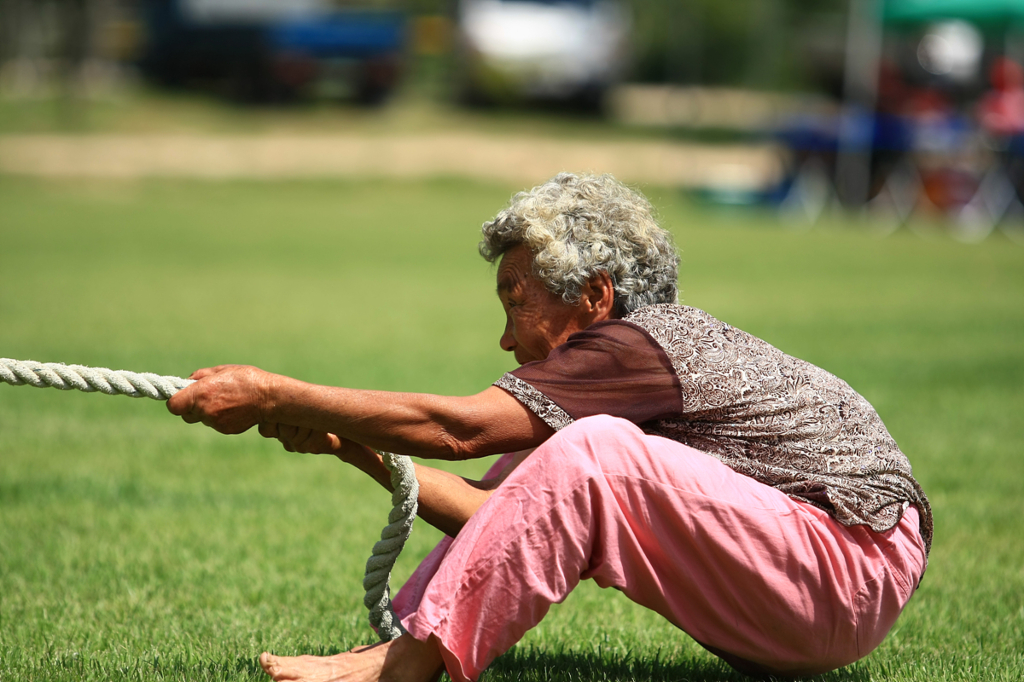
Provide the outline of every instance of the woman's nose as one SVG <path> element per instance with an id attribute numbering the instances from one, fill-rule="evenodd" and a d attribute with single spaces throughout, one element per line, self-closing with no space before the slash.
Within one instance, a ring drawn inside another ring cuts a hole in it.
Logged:
<path id="1" fill-rule="evenodd" d="M 504 331 L 499 341 L 500 347 L 505 351 L 511 352 L 515 349 L 516 345 L 513 333 L 513 327 L 510 320 L 507 320 Z"/>

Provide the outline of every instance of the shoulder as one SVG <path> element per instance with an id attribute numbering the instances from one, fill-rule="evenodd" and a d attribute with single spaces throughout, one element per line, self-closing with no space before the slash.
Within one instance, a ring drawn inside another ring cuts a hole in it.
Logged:
<path id="1" fill-rule="evenodd" d="M 688 373 L 712 370 L 717 371 L 742 365 L 760 372 L 778 371 L 778 366 L 794 360 L 767 342 L 730 325 L 697 308 L 675 304 L 657 304 L 642 308 L 628 315 L 625 320 L 644 329 L 665 352 L 677 373 Z"/>
<path id="2" fill-rule="evenodd" d="M 737 332 L 733 328 L 700 309 L 677 304 L 657 304 L 643 307 L 627 315 L 623 320 L 644 330 L 662 345 L 683 338 L 704 335 L 714 332 Z"/>
<path id="3" fill-rule="evenodd" d="M 525 364 L 513 372 L 519 377 L 535 368 L 544 367 L 549 371 L 572 366 L 585 367 L 588 373 L 592 373 L 608 362 L 617 367 L 622 365 L 622 358 L 633 358 L 626 364 L 634 364 L 643 355 L 665 356 L 664 346 L 643 326 L 627 319 L 612 319 L 596 323 L 569 336 L 565 342 L 552 350 L 546 359 Z M 657 364 L 666 364 L 660 359 Z"/>
<path id="4" fill-rule="evenodd" d="M 624 318 L 607 320 L 593 324 L 585 329 L 570 336 L 564 345 L 568 347 L 579 346 L 594 343 L 609 343 L 613 345 L 649 345 L 654 341 L 647 325 L 632 318 L 632 314 Z"/>
<path id="5" fill-rule="evenodd" d="M 623 320 L 644 327 L 649 326 L 661 326 L 675 324 L 687 325 L 702 324 L 724 324 L 703 310 L 696 308 L 679 304 L 664 303 L 645 306 L 627 315 Z"/>

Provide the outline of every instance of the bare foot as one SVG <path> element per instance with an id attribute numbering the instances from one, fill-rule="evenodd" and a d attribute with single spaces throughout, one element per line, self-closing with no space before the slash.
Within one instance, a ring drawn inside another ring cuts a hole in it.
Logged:
<path id="1" fill-rule="evenodd" d="M 443 669 L 443 661 L 436 641 L 432 638 L 425 643 L 417 640 L 410 635 L 406 634 L 395 640 L 364 647 L 358 647 L 349 652 L 327 657 L 308 656 L 288 657 L 275 656 L 265 652 L 260 657 L 260 663 L 266 673 L 278 682 L 430 682 L 438 677 Z"/>

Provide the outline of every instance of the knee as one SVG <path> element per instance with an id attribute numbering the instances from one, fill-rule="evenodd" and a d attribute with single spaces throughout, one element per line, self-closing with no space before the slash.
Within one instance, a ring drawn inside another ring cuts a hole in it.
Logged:
<path id="1" fill-rule="evenodd" d="M 627 420 L 606 415 L 596 415 L 578 420 L 556 433 L 530 455 L 527 461 L 531 466 L 544 468 L 555 467 L 560 471 L 571 469 L 594 472 L 601 471 L 607 458 L 617 458 L 634 449 L 643 433 L 637 426 Z"/>
<path id="2" fill-rule="evenodd" d="M 602 415 L 581 419 L 559 431 L 538 447 L 510 474 L 491 498 L 518 497 L 524 507 L 536 503 L 549 510 L 571 499 L 575 501 L 569 506 L 579 514 L 591 509 L 593 496 L 606 489 L 608 471 L 620 468 L 614 460 L 629 460 L 633 449 L 627 441 L 629 432 L 634 431 L 643 435 L 630 421 Z M 574 524 L 566 521 L 567 527 Z"/>
<path id="3" fill-rule="evenodd" d="M 555 434 L 549 442 L 553 441 L 556 446 L 578 450 L 582 450 L 598 455 L 604 452 L 614 452 L 636 446 L 644 434 L 637 426 L 628 420 L 607 415 L 595 415 L 578 420 Z"/>

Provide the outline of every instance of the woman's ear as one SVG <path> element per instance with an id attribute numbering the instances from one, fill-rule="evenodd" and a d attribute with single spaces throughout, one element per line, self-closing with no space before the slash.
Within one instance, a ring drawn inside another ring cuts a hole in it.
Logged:
<path id="1" fill-rule="evenodd" d="M 615 318 L 614 298 L 615 294 L 613 281 L 607 271 L 598 271 L 581 287 L 581 305 L 586 313 L 591 317 L 590 324 Z"/>

